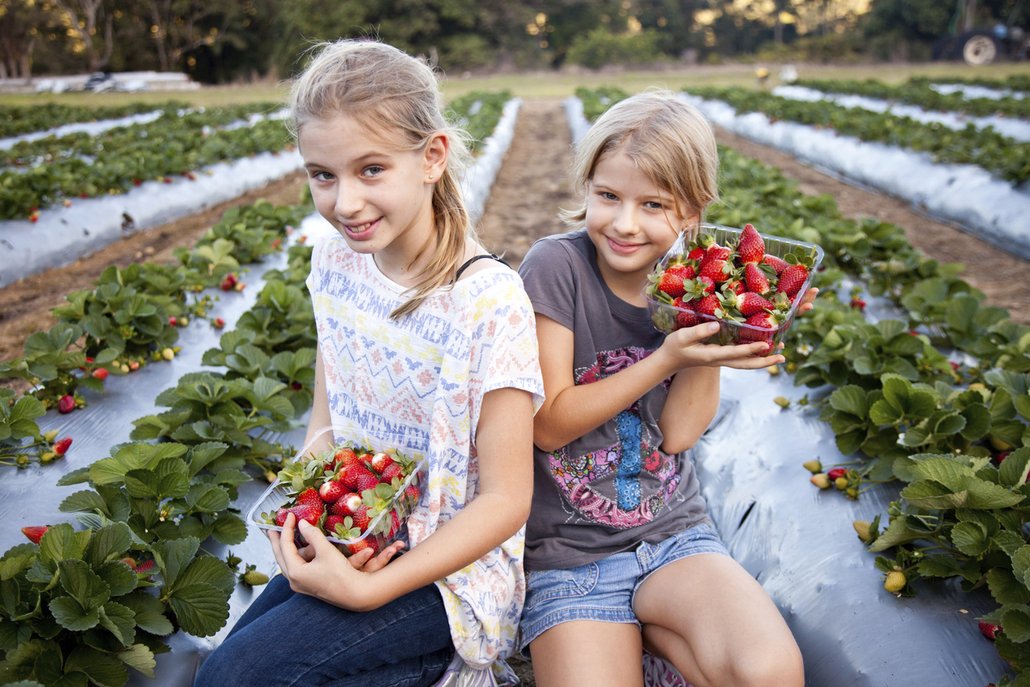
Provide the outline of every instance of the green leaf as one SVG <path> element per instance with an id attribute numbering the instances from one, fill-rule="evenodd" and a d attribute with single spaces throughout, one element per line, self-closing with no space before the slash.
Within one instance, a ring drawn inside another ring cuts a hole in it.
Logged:
<path id="1" fill-rule="evenodd" d="M 133 611 L 125 606 L 113 601 L 108 601 L 100 610 L 100 625 L 113 634 L 123 646 L 130 646 L 135 638 L 135 617 Z"/>
<path id="2" fill-rule="evenodd" d="M 108 585 L 111 597 L 119 597 L 131 592 L 136 588 L 138 580 L 136 573 L 126 563 L 116 560 L 99 565 L 96 569 L 98 576 Z"/>
<path id="3" fill-rule="evenodd" d="M 93 533 L 88 552 L 88 560 L 94 567 L 116 557 L 120 559 L 132 543 L 132 536 L 130 528 L 126 524 L 118 522 L 99 529 Z"/>
<path id="4" fill-rule="evenodd" d="M 110 598 L 110 588 L 83 560 L 64 560 L 59 563 L 60 578 L 62 588 L 85 609 L 94 609 L 100 607 Z"/>
<path id="5" fill-rule="evenodd" d="M 888 526 L 872 543 L 869 547 L 869 552 L 881 552 L 894 546 L 916 540 L 924 537 L 928 534 L 924 528 L 916 527 L 917 521 L 904 515 L 899 515 L 892 518 Z"/>
<path id="6" fill-rule="evenodd" d="M 1003 486 L 1016 487 L 1025 483 L 1030 469 L 1030 448 L 1020 448 L 1010 453 L 998 469 L 1000 482 Z"/>
<path id="7" fill-rule="evenodd" d="M 829 400 L 830 406 L 836 410 L 843 412 L 849 413 L 863 419 L 867 417 L 868 409 L 866 392 L 860 387 L 853 385 L 847 385 L 837 389 L 830 395 Z"/>
<path id="8" fill-rule="evenodd" d="M 165 607 L 157 598 L 145 592 L 141 591 L 119 599 L 120 603 L 131 609 L 135 615 L 135 622 L 140 629 L 151 634 L 159 636 L 165 636 L 170 634 L 174 631 L 174 627 L 169 619 L 164 615 Z"/>
<path id="9" fill-rule="evenodd" d="M 978 523 L 970 522 L 960 522 L 953 527 L 951 534 L 952 542 L 959 551 L 969 556 L 977 557 L 981 555 L 987 550 L 988 544 L 987 532 Z"/>
<path id="10" fill-rule="evenodd" d="M 998 604 L 1024 604 L 1030 602 L 1030 591 L 1023 582 L 1017 579 L 1011 571 L 1001 567 L 994 567 L 987 572 L 987 578 L 988 586 L 993 597 Z"/>
<path id="11" fill-rule="evenodd" d="M 110 512 L 107 504 L 101 496 L 97 492 L 90 490 L 84 490 L 72 494 L 64 499 L 58 508 L 63 512 L 99 512 L 104 514 L 110 516 Z"/>
<path id="12" fill-rule="evenodd" d="M 75 532 L 69 524 L 63 523 L 49 528 L 40 541 L 40 559 L 47 563 L 55 564 L 66 559 L 72 559 L 81 561 L 90 538 L 90 531 Z"/>
<path id="13" fill-rule="evenodd" d="M 153 652 L 146 646 L 142 644 L 134 644 L 128 649 L 116 654 L 119 659 L 131 668 L 150 678 L 154 678 L 154 671 L 156 667 L 156 660 Z"/>
<path id="14" fill-rule="evenodd" d="M 82 607 L 76 600 L 69 596 L 61 596 L 51 600 L 48 607 L 56 622 L 65 628 L 72 631 L 81 632 L 96 626 L 99 622 L 99 607 L 87 610 Z"/>
<path id="15" fill-rule="evenodd" d="M 185 569 L 196 554 L 199 548 L 199 540 L 191 537 L 185 537 L 180 539 L 159 541 L 153 544 L 152 549 L 157 564 L 161 572 L 166 588 L 173 588 L 181 571 Z"/>
<path id="16" fill-rule="evenodd" d="M 175 588 L 169 599 L 169 604 L 183 630 L 198 637 L 206 637 L 214 634 L 224 626 L 229 614 L 228 597 L 223 591 L 210 584 L 196 583 Z"/>
<path id="17" fill-rule="evenodd" d="M 78 646 L 71 653 L 65 663 L 65 673 L 81 672 L 87 675 L 91 681 L 102 687 L 123 687 L 129 676 L 124 664 L 116 657 L 88 647 Z"/>
<path id="18" fill-rule="evenodd" d="M 197 583 L 209 584 L 221 590 L 229 597 L 235 588 L 236 576 L 224 561 L 207 555 L 201 555 L 194 560 L 180 577 L 177 583 L 183 585 L 191 585 Z"/>
<path id="19" fill-rule="evenodd" d="M 220 513 L 214 523 L 212 535 L 218 542 L 227 545 L 232 545 L 241 543 L 247 538 L 247 529 L 246 525 L 240 517 L 233 513 L 229 512 Z"/>
<path id="20" fill-rule="evenodd" d="M 869 410 L 869 418 L 872 423 L 880 426 L 887 425 L 892 426 L 897 424 L 901 421 L 903 416 L 900 411 L 884 399 L 880 399 L 872 404 Z"/>
<path id="21" fill-rule="evenodd" d="M 139 442 L 119 446 L 112 457 L 99 460 L 90 465 L 90 477 L 94 484 L 99 485 L 120 483 L 127 472 L 138 469 L 153 469 L 160 461 L 170 457 L 183 456 L 189 448 L 185 445 L 174 443 L 151 444 Z"/>
<path id="22" fill-rule="evenodd" d="M 967 478 L 973 475 L 972 469 L 967 465 L 962 464 L 947 456 L 932 456 L 917 463 L 913 468 L 914 475 L 918 478 L 936 481 L 948 488 L 954 490 L 960 489 L 964 485 Z"/>
<path id="23" fill-rule="evenodd" d="M 198 512 L 216 513 L 226 510 L 229 506 L 231 501 L 227 492 L 222 488 L 217 485 L 209 484 L 198 484 L 191 489 L 187 501 Z"/>
<path id="24" fill-rule="evenodd" d="M 1017 606 L 1007 607 L 1002 611 L 1002 625 L 1004 629 L 1004 633 L 1013 641 L 1019 643 L 1023 643 L 1030 639 L 1030 609 L 1022 605 Z"/>

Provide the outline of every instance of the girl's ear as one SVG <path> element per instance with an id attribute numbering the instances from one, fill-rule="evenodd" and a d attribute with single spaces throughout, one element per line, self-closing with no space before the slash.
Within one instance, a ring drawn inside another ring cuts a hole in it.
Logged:
<path id="1" fill-rule="evenodd" d="M 441 132 L 434 135 L 426 145 L 424 151 L 424 155 L 425 177 L 427 182 L 437 182 L 443 174 L 446 168 L 449 151 L 449 139 L 447 135 Z"/>

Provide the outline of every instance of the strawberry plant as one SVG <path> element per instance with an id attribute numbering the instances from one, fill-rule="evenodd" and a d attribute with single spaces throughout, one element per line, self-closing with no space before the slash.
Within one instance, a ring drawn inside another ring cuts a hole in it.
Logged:
<path id="1" fill-rule="evenodd" d="M 156 654 L 168 650 L 164 638 L 178 628 L 198 636 L 213 635 L 228 617 L 228 598 L 234 583 L 233 573 L 219 560 L 199 554 L 199 541 L 188 537 L 147 546 L 134 539 L 125 523 L 108 521 L 93 529 L 76 532 L 67 523 L 47 528 L 37 544 L 22 544 L 6 551 L 0 559 L 3 574 L 0 578 L 0 614 L 7 631 L 0 633 L 0 674 L 8 684 L 18 681 L 49 686 L 80 684 L 123 685 L 129 678 L 129 668 L 153 678 Z M 156 571 L 150 572 L 136 562 L 139 556 L 156 562 Z"/>

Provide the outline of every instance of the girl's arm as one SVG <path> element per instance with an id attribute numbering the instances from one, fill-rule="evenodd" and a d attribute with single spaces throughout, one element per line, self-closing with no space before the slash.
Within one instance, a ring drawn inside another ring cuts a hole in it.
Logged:
<path id="1" fill-rule="evenodd" d="M 705 431 L 713 419 L 718 408 L 720 389 L 720 373 L 718 368 L 697 368 L 683 369 L 674 378 L 659 423 L 663 436 L 662 450 L 671 455 L 679 453 L 692 447 Z M 805 294 L 799 306 L 798 315 L 804 314 L 813 308 L 818 289 L 810 288 Z M 763 359 L 766 365 L 776 364 L 776 358 L 767 357 Z"/>
<path id="2" fill-rule="evenodd" d="M 554 451 L 603 424 L 631 405 L 656 385 L 681 370 L 691 368 L 727 366 L 748 369 L 768 366 L 783 361 L 782 356 L 760 356 L 767 344 L 761 342 L 731 346 L 705 345 L 702 341 L 718 331 L 718 324 L 705 324 L 678 330 L 668 335 L 662 345 L 649 356 L 612 375 L 587 385 L 576 385 L 573 373 L 573 332 L 555 321 L 538 313 L 536 320 L 545 395 L 545 402 L 536 415 L 533 434 L 536 445 L 545 451 Z M 693 370 L 681 386 L 691 387 L 696 383 L 702 384 L 697 392 L 704 393 L 711 385 L 711 377 L 701 374 L 702 370 Z"/>
<path id="3" fill-rule="evenodd" d="M 385 567 L 373 572 L 357 571 L 319 530 L 305 522 L 300 523 L 300 531 L 313 547 L 313 556 L 309 562 L 298 553 L 293 540 L 294 516 L 289 516 L 281 534 L 274 531 L 270 533 L 276 558 L 294 590 L 354 611 L 371 610 L 414 590 L 432 583 L 472 563 L 516 533 L 527 520 L 532 496 L 532 443 L 533 405 L 530 393 L 514 388 L 504 388 L 485 393 L 476 434 L 479 465 L 478 493 L 468 505 L 423 542 Z"/>
<path id="4" fill-rule="evenodd" d="M 316 354 L 315 377 L 313 392 L 313 402 L 304 444 L 306 446 L 317 436 L 318 440 L 309 448 L 309 452 L 316 453 L 331 448 L 334 438 L 331 431 L 323 432 L 319 437 L 319 432 L 332 424 L 331 416 L 328 405 L 327 387 L 325 377 L 325 372 L 320 347 L 316 347 Z"/>

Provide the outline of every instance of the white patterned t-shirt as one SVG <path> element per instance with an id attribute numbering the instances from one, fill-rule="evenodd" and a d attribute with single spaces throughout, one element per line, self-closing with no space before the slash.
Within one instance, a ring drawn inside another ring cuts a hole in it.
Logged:
<path id="1" fill-rule="evenodd" d="M 533 393 L 535 411 L 543 397 L 533 310 L 518 274 L 496 262 L 427 297 L 414 312 L 391 321 L 389 314 L 406 299 L 405 289 L 380 273 L 370 254 L 353 253 L 341 236 L 333 234 L 315 246 L 307 285 L 311 293 L 335 439 L 427 457 L 428 475 L 419 504 L 408 520 L 409 547 L 416 547 L 478 494 L 478 466 L 474 435 L 483 397 L 490 390 L 512 387 Z M 467 567 L 437 582 L 443 597 L 456 651 L 468 665 L 481 668 L 511 654 L 525 593 L 523 567 L 524 529 Z"/>

